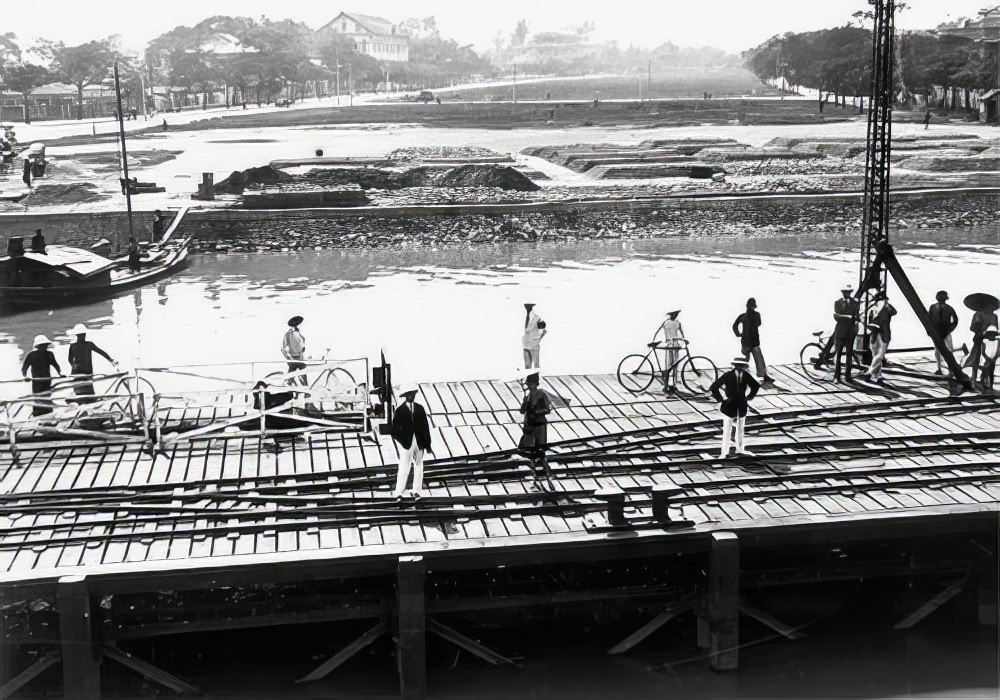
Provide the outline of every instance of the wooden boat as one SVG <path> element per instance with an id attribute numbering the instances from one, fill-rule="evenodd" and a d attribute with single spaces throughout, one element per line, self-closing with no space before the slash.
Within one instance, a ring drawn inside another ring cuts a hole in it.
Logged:
<path id="1" fill-rule="evenodd" d="M 48 245 L 44 254 L 27 251 L 20 255 L 0 257 L 0 305 L 9 309 L 67 306 L 109 297 L 123 291 L 144 285 L 176 272 L 186 266 L 190 241 L 190 237 L 176 241 L 168 240 L 151 246 L 143 252 L 138 273 L 129 270 L 126 258 L 109 259 L 90 250 L 58 245 Z"/>

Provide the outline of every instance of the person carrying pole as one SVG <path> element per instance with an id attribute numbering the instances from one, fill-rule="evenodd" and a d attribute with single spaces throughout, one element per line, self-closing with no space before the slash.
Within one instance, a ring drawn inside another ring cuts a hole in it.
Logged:
<path id="1" fill-rule="evenodd" d="M 432 452 L 430 427 L 424 407 L 414 400 L 419 388 L 412 384 L 401 386 L 399 393 L 405 402 L 395 410 L 391 432 L 393 438 L 399 445 L 399 463 L 393 497 L 401 501 L 412 466 L 413 473 L 413 487 L 410 494 L 415 500 L 423 497 L 423 461 L 425 453 Z"/>
<path id="2" fill-rule="evenodd" d="M 547 415 L 552 409 L 552 402 L 546 391 L 540 388 L 539 372 L 534 372 L 525 377 L 525 393 L 520 410 L 524 417 L 522 429 L 523 433 L 518 445 L 520 453 L 530 459 L 537 484 L 539 467 L 545 475 L 546 482 L 549 490 L 554 490 L 550 472 L 545 457 L 545 451 L 547 444 Z"/>
<path id="3" fill-rule="evenodd" d="M 736 453 L 740 455 L 751 454 L 745 450 L 744 437 L 745 418 L 749 410 L 749 401 L 754 400 L 761 386 L 748 371 L 749 362 L 744 356 L 732 359 L 732 369 L 720 375 L 710 388 L 711 394 L 720 405 L 720 410 L 723 415 L 722 443 L 719 458 L 724 459 L 729 457 L 731 445 L 735 441 Z"/>
<path id="4" fill-rule="evenodd" d="M 929 307 L 928 311 L 932 324 L 949 352 L 954 352 L 953 340 L 951 335 L 958 325 L 958 318 L 954 308 L 947 304 L 949 297 L 947 291 L 941 290 L 936 294 L 936 302 Z M 943 372 L 943 355 L 935 348 L 935 357 L 937 365 L 935 375 L 941 376 Z"/>
<path id="5" fill-rule="evenodd" d="M 52 383 L 50 368 L 54 368 L 57 376 L 62 376 L 61 369 L 49 347 L 52 342 L 44 335 L 36 335 L 33 343 L 34 349 L 26 355 L 21 368 L 22 374 L 27 379 L 29 369 L 31 370 L 32 392 L 35 397 L 32 407 L 32 415 L 36 417 L 42 415 L 52 413 L 53 409 L 49 403 L 38 403 L 39 396 L 49 400 Z"/>
<path id="6" fill-rule="evenodd" d="M 768 375 L 767 368 L 760 346 L 759 328 L 762 324 L 761 316 L 757 309 L 757 304 L 755 298 L 749 298 L 746 303 L 746 311 L 738 316 L 733 324 L 732 329 L 735 335 L 741 339 L 741 351 L 746 359 L 753 355 L 756 373 L 763 384 L 773 384 L 773 379 Z"/>
<path id="7" fill-rule="evenodd" d="M 85 337 L 89 331 L 84 324 L 79 323 L 71 330 L 71 334 L 76 336 L 76 341 L 69 346 L 68 355 L 68 363 L 72 374 L 76 375 L 74 385 L 74 393 L 78 396 L 92 397 L 95 393 L 92 379 L 93 371 L 93 352 L 103 357 L 117 369 L 119 364 L 107 353 Z M 86 398 L 78 400 L 82 403 L 89 403 L 94 399 Z"/>

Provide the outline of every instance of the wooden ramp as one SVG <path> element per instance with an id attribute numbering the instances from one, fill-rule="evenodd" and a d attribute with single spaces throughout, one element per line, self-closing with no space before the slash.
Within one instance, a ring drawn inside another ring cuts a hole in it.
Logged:
<path id="1" fill-rule="evenodd" d="M 401 504 L 391 498 L 398 455 L 392 439 L 354 433 L 313 434 L 276 452 L 257 437 L 218 434 L 152 453 L 135 444 L 85 443 L 22 447 L 17 462 L 9 451 L 0 452 L 0 583 L 12 585 L 48 582 L 65 575 L 158 576 L 206 568 L 237 567 L 251 577 L 254 567 L 297 561 L 394 558 L 401 554 L 525 547 L 605 540 L 609 526 L 607 489 L 624 491 L 624 525 L 640 538 L 686 537 L 724 530 L 766 529 L 996 510 L 1000 495 L 1000 411 L 993 396 L 950 396 L 947 384 L 893 375 L 885 387 L 815 384 L 794 367 L 775 367 L 776 385 L 762 390 L 746 428 L 751 458 L 718 459 L 719 419 L 713 402 L 657 393 L 629 394 L 610 376 L 564 376 L 547 378 L 548 388 L 569 402 L 551 417 L 549 460 L 556 492 L 540 493 L 528 461 L 516 453 L 522 393 L 518 383 L 487 381 L 431 383 L 420 388 L 434 425 L 434 455 L 426 462 L 425 499 Z M 655 486 L 669 493 L 668 517 L 690 526 L 665 525 L 655 511 Z"/>

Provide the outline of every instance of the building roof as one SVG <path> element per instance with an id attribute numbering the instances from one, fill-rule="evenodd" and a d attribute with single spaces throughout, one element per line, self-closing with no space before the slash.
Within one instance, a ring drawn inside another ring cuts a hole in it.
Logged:
<path id="1" fill-rule="evenodd" d="M 318 30 L 322 31 L 330 27 L 338 20 L 342 17 L 347 17 L 363 27 L 373 34 L 384 36 L 392 36 L 397 34 L 395 30 L 396 26 L 391 22 L 383 18 L 351 12 L 351 13 L 342 11 L 332 20 Z"/>
<path id="2" fill-rule="evenodd" d="M 245 46 L 238 38 L 230 34 L 222 32 L 216 32 L 205 38 L 198 46 L 198 50 L 204 52 L 218 55 L 231 54 L 252 53 L 257 51 L 254 48 Z"/>
<path id="3" fill-rule="evenodd" d="M 980 10 L 978 19 L 962 19 L 952 22 L 939 25 L 936 30 L 941 34 L 966 37 L 979 40 L 996 41 L 1000 40 L 1000 6 Z"/>

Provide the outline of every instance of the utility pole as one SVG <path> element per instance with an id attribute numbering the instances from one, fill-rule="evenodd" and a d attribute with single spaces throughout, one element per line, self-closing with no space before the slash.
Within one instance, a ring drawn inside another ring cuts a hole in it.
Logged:
<path id="1" fill-rule="evenodd" d="M 513 65 L 513 102 L 516 106 L 517 102 L 517 66 L 515 62 Z"/>
<path id="2" fill-rule="evenodd" d="M 336 65 L 336 91 L 337 105 L 340 106 L 340 72 L 341 66 L 338 62 Z"/>
<path id="3" fill-rule="evenodd" d="M 114 65 L 114 75 L 117 109 L 117 113 L 119 125 L 120 151 L 123 179 L 123 188 L 125 191 L 127 206 L 128 226 L 130 238 L 134 236 L 133 225 L 133 218 L 126 146 L 122 104 L 119 75 L 119 69 L 117 61 Z"/>
<path id="4" fill-rule="evenodd" d="M 647 64 L 647 102 L 651 102 L 651 58 Z"/>

